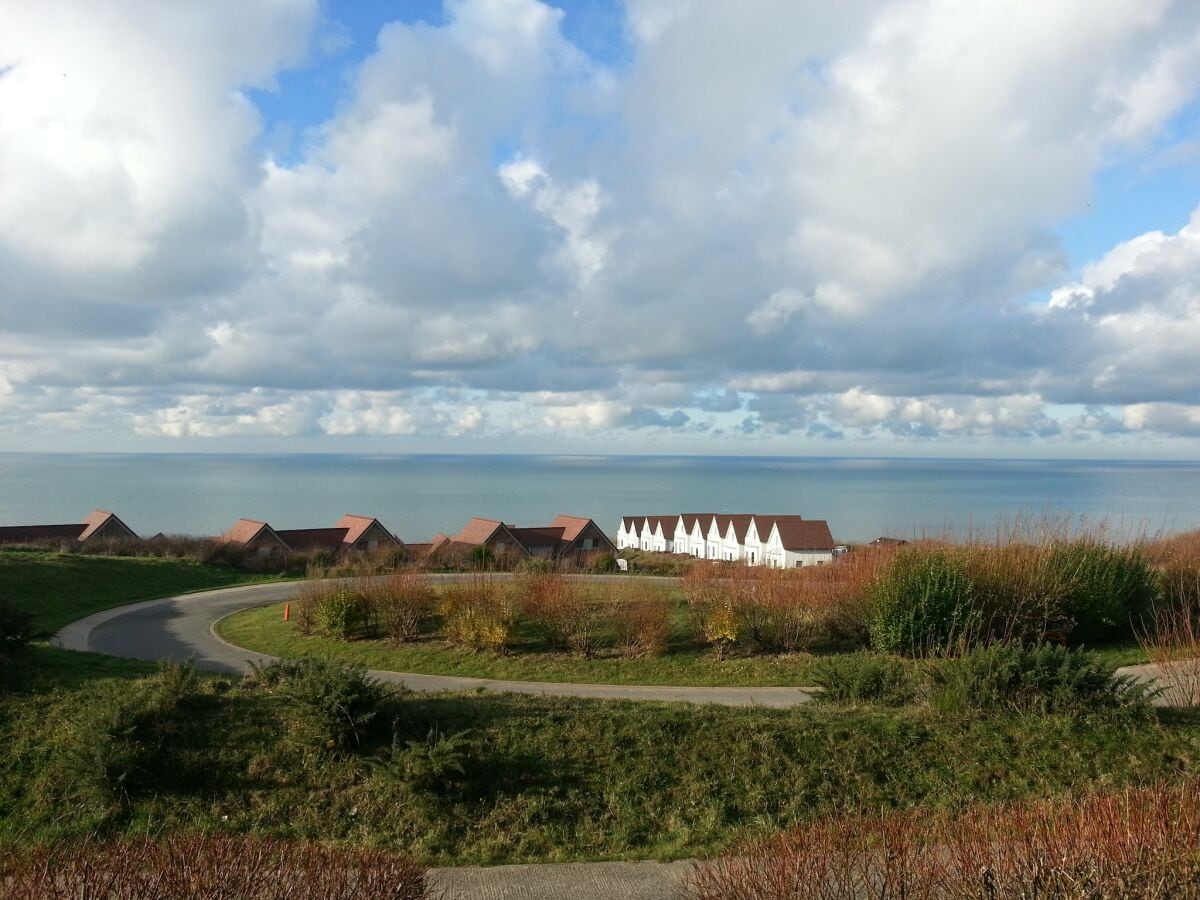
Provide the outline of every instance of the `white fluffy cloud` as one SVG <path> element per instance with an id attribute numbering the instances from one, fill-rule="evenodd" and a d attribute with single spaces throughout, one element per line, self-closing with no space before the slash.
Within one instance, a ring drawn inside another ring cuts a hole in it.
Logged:
<path id="1" fill-rule="evenodd" d="M 72 428 L 106 433 L 116 445 L 144 438 L 482 438 L 521 441 L 654 430 L 733 449 L 736 441 L 810 439 L 1074 441 L 1134 434 L 1197 436 L 1194 401 L 1200 391 L 1192 350 L 1200 336 L 1200 215 L 1181 230 L 1134 235 L 1073 276 L 1054 228 L 1084 211 L 1096 174 L 1160 150 L 1175 115 L 1195 102 L 1200 76 L 1200 9 L 1182 0 L 882 3 L 626 1 L 627 60 L 594 59 L 563 36 L 564 11 L 538 0 L 446 0 L 444 25 L 389 23 L 370 52 L 345 72 L 335 112 L 304 135 L 298 157 L 271 156 L 250 88 L 271 86 L 287 67 L 322 64 L 312 50 L 322 11 L 304 0 L 176 6 L 62 2 L 0 6 L 0 425 L 33 436 Z"/>

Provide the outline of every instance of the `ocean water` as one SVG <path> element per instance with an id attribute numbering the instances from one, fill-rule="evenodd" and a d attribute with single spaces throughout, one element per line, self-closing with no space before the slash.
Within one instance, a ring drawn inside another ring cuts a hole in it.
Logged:
<path id="1" fill-rule="evenodd" d="M 1177 531 L 1200 527 L 1200 464 L 1176 462 L 1130 462 L 815 458 L 405 455 L 42 454 L 0 453 L 0 525 L 79 522 L 93 506 L 112 509 L 139 533 L 219 534 L 241 516 L 263 519 L 280 528 L 329 526 L 346 511 L 377 516 L 405 541 L 422 541 L 440 531 L 453 534 L 474 514 L 522 525 L 544 524 L 559 512 L 592 517 L 613 537 L 621 515 L 669 514 L 686 511 L 794 514 L 828 520 L 835 538 L 844 541 L 867 540 L 884 534 L 908 537 L 972 529 L 986 532 L 1022 517 L 1058 517 L 1107 523 L 1120 531 Z"/>

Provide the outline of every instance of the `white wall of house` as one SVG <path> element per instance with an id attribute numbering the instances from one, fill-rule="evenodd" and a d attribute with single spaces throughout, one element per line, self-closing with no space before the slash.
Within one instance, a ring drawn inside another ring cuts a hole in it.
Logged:
<path id="1" fill-rule="evenodd" d="M 788 549 L 784 547 L 776 524 L 772 529 L 764 548 L 764 558 L 768 566 L 775 568 L 792 568 L 824 564 L 832 561 L 833 556 L 832 551 L 797 549 Z"/>
<path id="2" fill-rule="evenodd" d="M 616 535 L 616 545 L 618 549 L 626 549 L 638 547 L 638 539 L 636 531 L 636 525 L 631 519 L 629 531 L 626 528 L 626 519 L 622 518 L 619 524 Z"/>
<path id="3" fill-rule="evenodd" d="M 697 518 L 693 524 L 692 530 L 689 535 L 689 552 L 691 555 L 701 559 L 705 559 L 706 541 L 706 533 L 701 519 Z"/>
<path id="4" fill-rule="evenodd" d="M 747 565 L 764 565 L 763 548 L 756 520 L 752 520 L 749 525 L 743 550 L 743 557 Z"/>
<path id="5" fill-rule="evenodd" d="M 653 549 L 657 552 L 672 552 L 673 541 L 674 535 L 672 531 L 670 534 L 664 532 L 662 520 L 659 520 L 655 525 L 653 533 Z"/>
<path id="6" fill-rule="evenodd" d="M 706 535 L 706 545 L 705 558 L 712 560 L 721 560 L 725 559 L 723 551 L 723 536 L 720 530 L 718 518 L 714 516 L 708 524 Z"/>
<path id="7" fill-rule="evenodd" d="M 685 527 L 683 517 L 679 516 L 676 520 L 674 535 L 674 542 L 675 552 L 682 554 L 690 553 L 690 536 L 688 531 Z"/>
<path id="8" fill-rule="evenodd" d="M 722 536 L 721 543 L 721 558 L 726 560 L 735 561 L 739 561 L 743 559 L 744 547 L 738 540 L 735 528 L 732 521 Z"/>

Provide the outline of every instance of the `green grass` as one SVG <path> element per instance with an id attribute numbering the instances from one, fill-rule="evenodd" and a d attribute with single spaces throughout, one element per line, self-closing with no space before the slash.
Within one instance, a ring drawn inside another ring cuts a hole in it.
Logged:
<path id="1" fill-rule="evenodd" d="M 457 864 L 702 856 L 817 816 L 845 810 L 944 807 L 1033 796 L 1068 795 L 1088 784 L 1121 785 L 1195 774 L 1200 768 L 1200 723 L 1184 714 L 1150 721 L 1119 717 L 1036 715 L 950 718 L 922 709 L 812 707 L 789 711 L 483 695 L 397 696 L 387 702 L 362 750 L 345 760 L 306 760 L 289 748 L 288 729 L 296 714 L 278 693 L 211 678 L 177 704 L 163 703 L 165 680 L 101 662 L 83 679 L 84 656 L 40 650 L 23 664 L 39 690 L 0 696 L 0 844 L 19 844 L 71 836 L 202 830 L 410 849 L 429 864 Z M 431 732 L 468 735 L 462 774 L 420 783 L 402 763 L 407 741 L 422 741 Z"/>
<path id="2" fill-rule="evenodd" d="M 191 592 L 275 579 L 269 576 L 179 559 L 114 557 L 0 550 L 0 595 L 31 614 L 38 633 L 48 636 L 70 622 L 99 611 L 128 603 Z"/>
<path id="3" fill-rule="evenodd" d="M 676 616 L 669 653 L 661 657 L 629 659 L 611 653 L 591 659 L 564 652 L 546 652 L 531 628 L 523 628 L 516 647 L 508 654 L 463 649 L 432 638 L 400 646 L 381 640 L 344 641 L 320 635 L 302 636 L 293 624 L 282 621 L 283 603 L 239 612 L 220 621 L 216 628 L 222 638 L 237 646 L 282 657 L 320 656 L 379 670 L 527 681 L 690 686 L 808 686 L 812 654 L 734 656 L 718 661 L 712 650 L 698 645 L 689 635 L 681 613 Z"/>

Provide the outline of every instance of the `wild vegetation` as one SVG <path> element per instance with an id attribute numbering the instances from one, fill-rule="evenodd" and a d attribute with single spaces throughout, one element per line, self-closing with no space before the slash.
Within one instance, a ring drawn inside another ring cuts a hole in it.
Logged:
<path id="1" fill-rule="evenodd" d="M 1031 801 L 969 808 L 964 812 L 889 812 L 835 817 L 805 825 L 706 864 L 693 875 L 683 894 L 689 900 L 858 900 L 864 898 L 930 900 L 1026 900 L 1194 900 L 1200 896 L 1200 782 L 1193 779 L 1177 785 L 1161 784 L 1117 791 L 1088 792 L 1071 800 Z"/>

